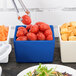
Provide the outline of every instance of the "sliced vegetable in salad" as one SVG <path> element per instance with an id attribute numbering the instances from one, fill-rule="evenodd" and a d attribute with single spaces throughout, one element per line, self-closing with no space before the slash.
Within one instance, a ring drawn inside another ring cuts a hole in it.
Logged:
<path id="1" fill-rule="evenodd" d="M 28 72 L 26 75 L 23 76 L 72 76 L 72 75 L 65 72 L 66 73 L 62 73 L 57 71 L 56 72 L 54 68 L 49 69 L 45 66 L 43 66 L 40 64 L 39 63 L 39 67 L 32 72 Z"/>

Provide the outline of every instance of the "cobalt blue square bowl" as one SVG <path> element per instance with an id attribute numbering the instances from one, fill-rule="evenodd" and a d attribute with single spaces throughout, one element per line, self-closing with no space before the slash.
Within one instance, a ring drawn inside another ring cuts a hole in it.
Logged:
<path id="1" fill-rule="evenodd" d="M 53 62 L 54 53 L 55 43 L 54 30 L 53 26 L 51 24 L 50 27 L 52 29 L 53 35 L 53 40 L 47 41 L 49 40 L 39 41 L 40 40 L 34 41 L 27 41 L 29 40 L 25 41 L 16 41 L 16 35 L 18 27 L 22 26 L 25 27 L 27 26 L 23 25 L 25 26 L 21 25 L 20 26 L 16 26 L 14 38 L 14 45 L 16 58 L 16 62 Z"/>

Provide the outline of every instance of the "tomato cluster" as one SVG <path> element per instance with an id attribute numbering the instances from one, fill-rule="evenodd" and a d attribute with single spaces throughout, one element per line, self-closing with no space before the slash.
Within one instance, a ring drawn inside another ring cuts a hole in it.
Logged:
<path id="1" fill-rule="evenodd" d="M 26 26 L 26 28 L 24 27 L 19 27 L 16 35 L 17 39 L 15 40 L 19 41 L 32 40 L 53 40 L 52 31 L 49 25 L 43 22 L 38 22 L 33 25 L 31 24 Z"/>

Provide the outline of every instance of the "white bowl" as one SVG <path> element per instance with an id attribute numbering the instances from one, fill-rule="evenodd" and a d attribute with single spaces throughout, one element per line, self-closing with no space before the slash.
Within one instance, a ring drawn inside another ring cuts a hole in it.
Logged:
<path id="1" fill-rule="evenodd" d="M 1 49 L 3 45 L 5 45 L 9 44 L 10 38 L 10 33 L 11 27 L 9 25 L 9 29 L 7 39 L 6 41 L 0 41 L 0 49 Z M 0 55 L 1 59 L 0 58 L 0 63 L 8 63 L 9 57 L 9 53 L 5 55 L 6 56 L 2 58 L 1 56 L 3 55 Z M 0 51 L 4 53 L 6 52 L 0 50 Z M 5 48 L 5 51 L 9 52 L 10 50 L 7 51 Z M 4 49 L 4 48 L 3 47 L 3 49 Z"/>
<path id="2" fill-rule="evenodd" d="M 60 26 L 58 26 L 58 31 L 60 44 L 61 57 L 61 61 L 64 63 L 71 63 L 76 62 L 76 41 L 64 41 L 61 39 L 60 30 Z"/>
<path id="3" fill-rule="evenodd" d="M 2 75 L 2 67 L 0 65 L 0 76 Z"/>
<path id="4" fill-rule="evenodd" d="M 4 44 L 6 45 L 3 44 L 1 48 L 0 46 L 0 63 L 7 63 L 9 59 L 9 55 L 12 49 L 11 45 L 9 44 Z"/>

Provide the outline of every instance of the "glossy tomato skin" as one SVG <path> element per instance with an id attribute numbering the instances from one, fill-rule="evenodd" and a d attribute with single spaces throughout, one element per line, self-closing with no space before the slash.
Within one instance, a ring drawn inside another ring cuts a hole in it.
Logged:
<path id="1" fill-rule="evenodd" d="M 26 35 L 28 32 L 26 28 L 24 27 L 19 27 L 17 32 L 18 36 L 20 32 L 21 34 L 23 31 L 24 35 L 20 35 L 22 36 Z"/>
<path id="2" fill-rule="evenodd" d="M 23 26 L 19 27 L 18 26 L 18 30 L 26 29 L 24 28 L 26 27 L 21 27 Z"/>
<path id="3" fill-rule="evenodd" d="M 37 40 L 37 38 L 36 34 L 30 32 L 30 33 L 27 34 L 27 36 L 28 40 Z"/>
<path id="4" fill-rule="evenodd" d="M 46 38 L 46 40 L 53 40 L 53 36 L 52 35 L 48 35 Z"/>
<path id="5" fill-rule="evenodd" d="M 24 35 L 27 35 L 28 31 L 26 29 L 26 28 L 22 30 L 24 33 Z"/>
<path id="6" fill-rule="evenodd" d="M 27 24 L 26 29 L 29 30 L 32 26 L 32 24 L 28 25 Z"/>
<path id="7" fill-rule="evenodd" d="M 47 38 L 48 35 L 52 35 L 52 31 L 53 30 L 49 29 L 45 31 L 44 34 Z"/>
<path id="8" fill-rule="evenodd" d="M 26 41 L 27 40 L 27 36 L 21 36 L 17 38 L 16 41 Z"/>
<path id="9" fill-rule="evenodd" d="M 39 27 L 37 25 L 33 25 L 30 29 L 29 31 L 33 33 L 37 33 L 39 31 Z"/>
<path id="10" fill-rule="evenodd" d="M 50 26 L 47 24 L 41 24 L 39 27 L 39 29 L 42 31 L 46 31 L 44 30 L 50 29 Z"/>
<path id="11" fill-rule="evenodd" d="M 27 15 L 23 15 L 22 18 L 23 19 L 22 22 L 23 24 L 27 25 L 31 24 L 31 18 Z"/>
<path id="12" fill-rule="evenodd" d="M 36 22 L 35 24 L 39 26 L 42 24 L 46 24 L 43 22 Z"/>
<path id="13" fill-rule="evenodd" d="M 45 40 L 45 36 L 42 32 L 38 32 L 40 33 L 37 33 L 37 36 L 38 40 Z"/>
<path id="14" fill-rule="evenodd" d="M 17 37 L 24 36 L 24 32 L 20 30 L 18 30 L 16 36 Z"/>

